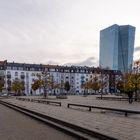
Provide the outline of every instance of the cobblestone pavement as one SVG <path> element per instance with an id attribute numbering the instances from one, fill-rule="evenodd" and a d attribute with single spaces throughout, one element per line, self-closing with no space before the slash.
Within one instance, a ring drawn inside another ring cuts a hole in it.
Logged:
<path id="1" fill-rule="evenodd" d="M 88 109 L 82 110 L 84 109 L 68 109 L 67 107 L 67 103 L 75 103 L 93 105 L 109 107 L 120 108 L 127 109 L 140 110 L 140 102 L 135 102 L 132 104 L 130 104 L 126 101 L 112 101 L 100 100 L 96 100 L 95 96 L 89 96 L 85 97 L 81 96 L 69 96 L 68 99 L 61 99 L 63 100 L 57 99 L 62 102 L 62 107 L 37 103 L 30 102 L 24 101 L 20 101 L 13 98 L 14 99 L 5 99 L 5 101 L 11 102 L 25 107 L 51 116 L 71 123 L 76 124 L 83 127 L 102 133 L 119 139 L 120 140 L 140 140 L 140 115 L 131 114 L 126 117 L 125 118 L 124 114 L 107 111 L 93 109 L 92 113 L 86 110 Z M 37 97 L 31 97 L 34 98 L 39 98 Z"/>
<path id="2" fill-rule="evenodd" d="M 29 117 L 26 116 L 20 113 L 2 105 L 0 105 L 0 140 L 61 140 L 76 140 L 76 139 L 61 132 L 57 130 L 52 128 L 52 127 L 45 125 L 44 124 L 34 120 Z"/>

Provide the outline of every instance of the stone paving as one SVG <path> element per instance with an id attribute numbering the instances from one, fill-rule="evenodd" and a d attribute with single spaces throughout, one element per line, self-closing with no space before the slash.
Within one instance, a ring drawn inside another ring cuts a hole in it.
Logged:
<path id="1" fill-rule="evenodd" d="M 77 140 L 77 138 L 74 138 L 66 134 L 65 133 L 58 130 L 54 129 L 48 125 L 43 125 L 45 124 L 41 123 L 14 110 L 11 110 L 11 109 L 0 104 L 0 140 Z"/>
<path id="2" fill-rule="evenodd" d="M 124 114 L 112 112 L 110 111 L 99 110 L 93 109 L 91 113 L 86 109 L 71 109 L 73 108 L 68 109 L 67 107 L 67 103 L 76 103 L 81 104 L 92 105 L 108 107 L 114 107 L 114 108 L 139 110 L 140 112 L 140 102 L 134 102 L 131 104 L 128 103 L 128 101 L 114 101 L 100 100 L 96 100 L 95 96 L 89 96 L 85 97 L 81 96 L 68 96 L 68 99 L 56 99 L 53 96 L 49 99 L 52 100 L 61 101 L 62 103 L 62 107 L 50 105 L 40 104 L 42 103 L 36 103 L 24 101 L 20 101 L 14 98 L 8 99 L 4 99 L 4 100 L 18 105 L 23 106 L 29 109 L 31 109 L 62 120 L 93 130 L 101 133 L 107 135 L 117 138 L 120 140 L 140 140 L 140 115 L 132 114 L 128 115 L 128 117 L 125 117 Z M 42 98 L 40 97 L 30 97 L 31 98 Z M 28 97 L 26 97 L 26 98 L 30 98 Z"/>

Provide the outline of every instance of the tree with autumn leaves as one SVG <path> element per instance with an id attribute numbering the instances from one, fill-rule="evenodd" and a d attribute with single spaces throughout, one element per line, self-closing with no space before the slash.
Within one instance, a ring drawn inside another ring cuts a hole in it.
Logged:
<path id="1" fill-rule="evenodd" d="M 101 85 L 97 76 L 95 76 L 92 80 L 88 81 L 83 84 L 82 83 L 82 88 L 86 89 L 85 90 L 85 94 L 88 94 L 88 90 L 94 90 L 96 95 L 97 90 L 98 92 L 101 87 Z"/>
<path id="2" fill-rule="evenodd" d="M 98 92 L 99 90 L 101 86 L 101 85 L 97 77 L 98 76 L 95 76 L 92 81 L 91 87 L 93 91 L 94 90 L 96 94 L 97 90 Z"/>
<path id="3" fill-rule="evenodd" d="M 0 76 L 0 91 L 1 93 L 4 87 L 4 77 L 2 76 Z"/>
<path id="4" fill-rule="evenodd" d="M 49 73 L 43 73 L 40 75 L 38 75 L 38 79 L 34 80 L 34 83 L 32 85 L 32 89 L 35 91 L 40 88 L 42 88 L 44 91 L 43 96 L 44 94 L 45 99 L 46 98 L 48 93 L 47 92 L 48 89 L 52 90 L 54 85 L 53 76 L 49 75 Z"/>
<path id="5" fill-rule="evenodd" d="M 117 85 L 117 89 L 121 90 L 119 91 L 122 92 L 126 93 L 131 92 L 135 92 L 135 100 L 137 100 L 138 96 L 138 90 L 140 90 L 140 74 L 136 73 L 126 73 L 128 74 L 124 74 L 122 80 L 120 81 L 118 81 Z"/>
<path id="6" fill-rule="evenodd" d="M 15 95 L 23 95 L 23 90 L 25 89 L 24 84 L 22 81 L 18 80 L 14 80 L 12 83 L 12 89 L 15 93 Z"/>
<path id="7" fill-rule="evenodd" d="M 1 93 L 4 87 L 4 82 L 2 81 L 0 81 L 0 91 Z"/>
<path id="8" fill-rule="evenodd" d="M 43 81 L 39 79 L 37 79 L 37 81 L 36 79 L 32 85 L 32 89 L 35 91 L 40 88 L 42 87 L 43 83 Z"/>
<path id="9" fill-rule="evenodd" d="M 88 94 L 88 90 L 91 89 L 91 81 L 88 81 L 84 83 L 81 85 L 81 88 L 84 88 L 84 95 L 87 95 Z"/>

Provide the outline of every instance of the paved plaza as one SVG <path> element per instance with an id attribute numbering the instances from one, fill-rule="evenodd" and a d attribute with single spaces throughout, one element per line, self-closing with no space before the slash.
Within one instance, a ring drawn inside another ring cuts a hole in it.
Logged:
<path id="1" fill-rule="evenodd" d="M 116 108 L 123 109 L 139 110 L 140 112 L 140 102 L 134 102 L 131 104 L 128 103 L 128 101 L 113 101 L 101 100 L 97 100 L 95 95 L 91 95 L 86 97 L 80 96 L 68 96 L 68 99 L 57 99 L 56 100 L 54 96 L 49 97 L 49 100 L 61 101 L 62 102 L 62 106 L 61 107 L 52 105 L 49 105 L 38 103 L 23 101 L 18 100 L 14 98 L 4 99 L 5 101 L 13 103 L 39 112 L 67 122 L 69 122 L 94 131 L 99 132 L 103 134 L 111 136 L 120 140 L 140 140 L 140 115 L 132 114 L 128 115 L 128 117 L 125 117 L 124 114 L 110 111 L 100 110 L 94 109 L 90 112 L 89 113 L 88 109 L 84 109 L 78 108 L 80 109 L 72 108 L 67 108 L 67 103 L 73 103 L 89 105 L 94 105 L 99 106 Z M 42 98 L 40 97 L 31 97 L 27 96 L 26 98 Z"/>

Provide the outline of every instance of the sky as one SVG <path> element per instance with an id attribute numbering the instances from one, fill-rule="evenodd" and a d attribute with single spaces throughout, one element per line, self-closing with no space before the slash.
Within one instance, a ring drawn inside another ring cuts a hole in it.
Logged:
<path id="1" fill-rule="evenodd" d="M 99 60 L 99 31 L 113 24 L 124 25 L 131 25 L 136 27 L 135 44 L 134 60 L 140 59 L 140 25 L 139 12 L 140 14 L 139 0 L 0 0 L 0 60 L 6 60 L 9 62 L 13 62 L 44 64 L 70 65 L 93 66 L 98 66 Z"/>

